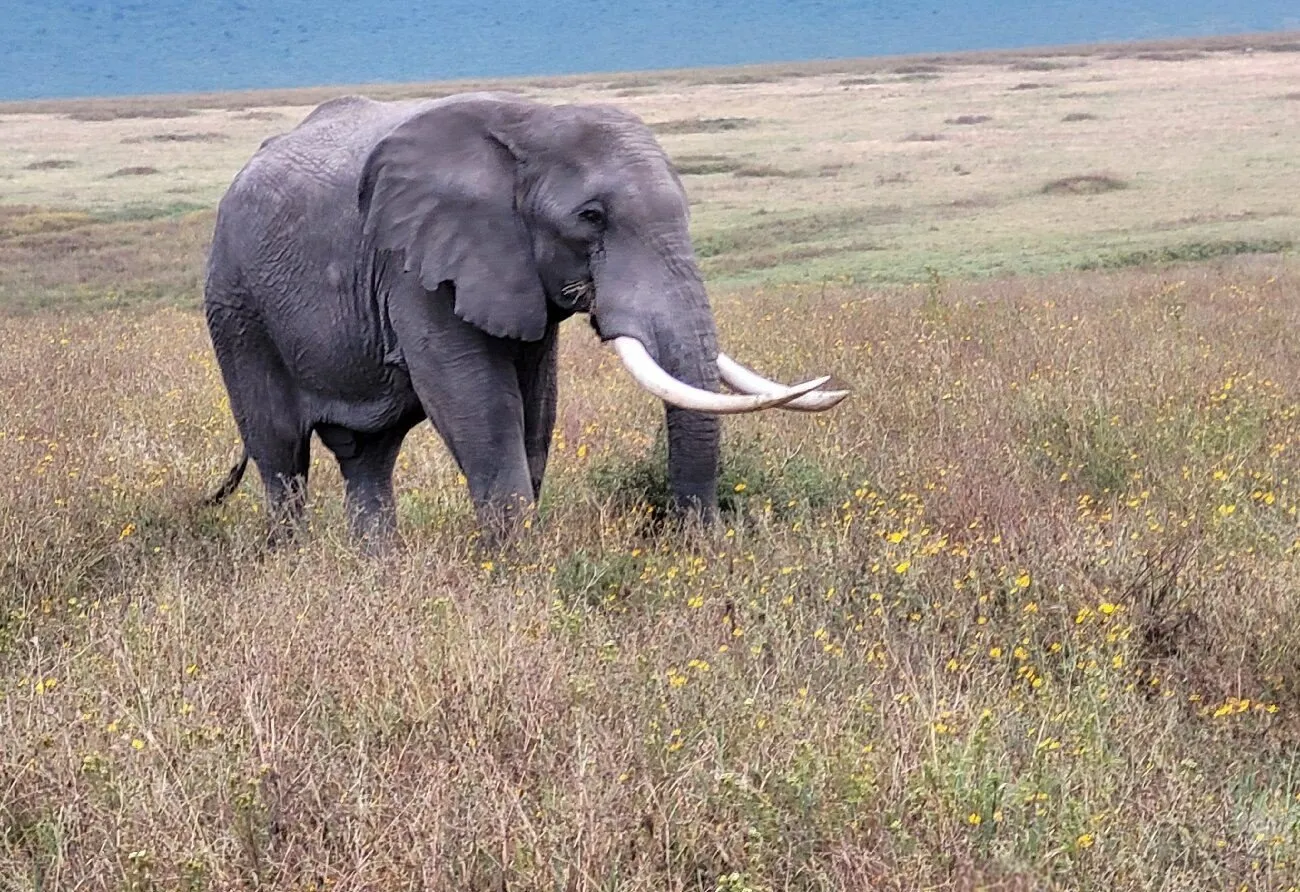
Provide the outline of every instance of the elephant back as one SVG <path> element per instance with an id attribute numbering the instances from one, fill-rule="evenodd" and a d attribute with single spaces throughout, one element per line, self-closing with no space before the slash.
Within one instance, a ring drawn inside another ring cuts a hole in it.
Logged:
<path id="1" fill-rule="evenodd" d="M 327 101 L 316 108 L 293 129 L 265 140 L 236 180 L 265 175 L 280 178 L 297 174 L 323 179 L 333 175 L 353 178 L 354 183 L 370 149 L 410 113 L 409 103 L 383 103 L 359 96 L 344 96 Z"/>
<path id="2" fill-rule="evenodd" d="M 384 138 L 410 119 L 436 107 L 489 98 L 520 98 L 506 94 L 466 93 L 444 98 L 382 102 L 359 96 L 333 98 L 314 109 L 293 129 L 266 140 L 235 178 L 219 206 L 209 266 L 209 276 L 224 279 L 225 290 L 270 287 L 283 276 L 286 258 L 292 258 L 295 267 L 305 271 L 301 287 L 334 292 L 350 290 L 353 274 L 339 267 L 345 257 L 349 265 L 357 256 L 362 231 L 357 192 L 368 157 Z M 305 281 L 321 275 L 321 281 Z"/>

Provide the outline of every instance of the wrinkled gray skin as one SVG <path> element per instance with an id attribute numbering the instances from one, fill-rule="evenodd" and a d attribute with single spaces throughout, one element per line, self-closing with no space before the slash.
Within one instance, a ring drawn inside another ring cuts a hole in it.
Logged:
<path id="1" fill-rule="evenodd" d="M 688 205 L 680 181 L 648 128 L 634 116 L 608 106 L 545 106 L 512 95 L 479 93 L 411 103 L 381 103 L 354 96 L 326 102 L 289 133 L 267 140 L 236 178 L 219 206 L 205 289 L 205 316 L 246 453 L 214 499 L 230 494 L 251 457 L 265 483 L 273 539 L 299 519 L 307 481 L 310 437 L 314 431 L 340 462 L 354 533 L 385 538 L 395 527 L 392 470 L 405 433 L 427 416 L 464 472 L 480 521 L 497 532 L 511 528 L 540 493 L 555 418 L 557 324 L 575 312 L 586 311 L 602 340 L 631 335 L 673 376 L 702 389 L 718 390 L 716 328 L 688 235 Z M 679 506 L 715 510 L 720 427 L 716 417 L 666 406 L 671 487 Z"/>

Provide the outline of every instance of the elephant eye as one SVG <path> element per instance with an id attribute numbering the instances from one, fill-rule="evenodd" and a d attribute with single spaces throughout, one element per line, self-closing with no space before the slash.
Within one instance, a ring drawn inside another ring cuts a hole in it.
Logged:
<path id="1" fill-rule="evenodd" d="M 579 212 L 578 216 L 584 221 L 591 225 L 599 228 L 603 228 L 606 222 L 606 218 L 604 212 L 598 208 L 590 207 Z"/>

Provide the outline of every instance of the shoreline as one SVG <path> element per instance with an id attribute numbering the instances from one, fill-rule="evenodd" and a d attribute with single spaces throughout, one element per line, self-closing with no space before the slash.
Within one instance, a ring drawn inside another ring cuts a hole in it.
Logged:
<path id="1" fill-rule="evenodd" d="M 705 82 L 742 84 L 771 79 L 822 75 L 830 73 L 865 74 L 923 65 L 1000 65 L 1037 59 L 1145 57 L 1163 61 L 1178 61 L 1210 54 L 1264 52 L 1300 52 L 1300 28 L 1291 30 L 1196 37 L 1163 38 L 934 53 L 925 53 L 681 68 L 598 71 L 567 74 L 339 84 L 241 90 L 109 95 L 36 99 L 0 100 L 0 114 L 57 114 L 76 109 L 129 105 L 143 109 L 180 105 L 193 109 L 229 107 L 234 104 L 263 107 L 316 104 L 334 96 L 358 92 L 381 100 L 484 89 L 559 88 L 580 86 L 600 79 L 615 87 L 659 84 Z"/>

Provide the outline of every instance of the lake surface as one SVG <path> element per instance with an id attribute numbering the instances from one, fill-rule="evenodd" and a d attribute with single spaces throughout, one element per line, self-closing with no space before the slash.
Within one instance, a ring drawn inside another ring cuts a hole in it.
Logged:
<path id="1" fill-rule="evenodd" d="M 1220 34 L 1300 28 L 1298 0 L 1130 0 L 881 0 L 877 2 L 815 0 L 559 0 L 541 4 L 511 0 L 436 0 L 420 4 L 402 0 L 154 0 L 145 3 L 102 0 L 0 0 L 0 99 L 112 95 L 666 68 Z"/>

